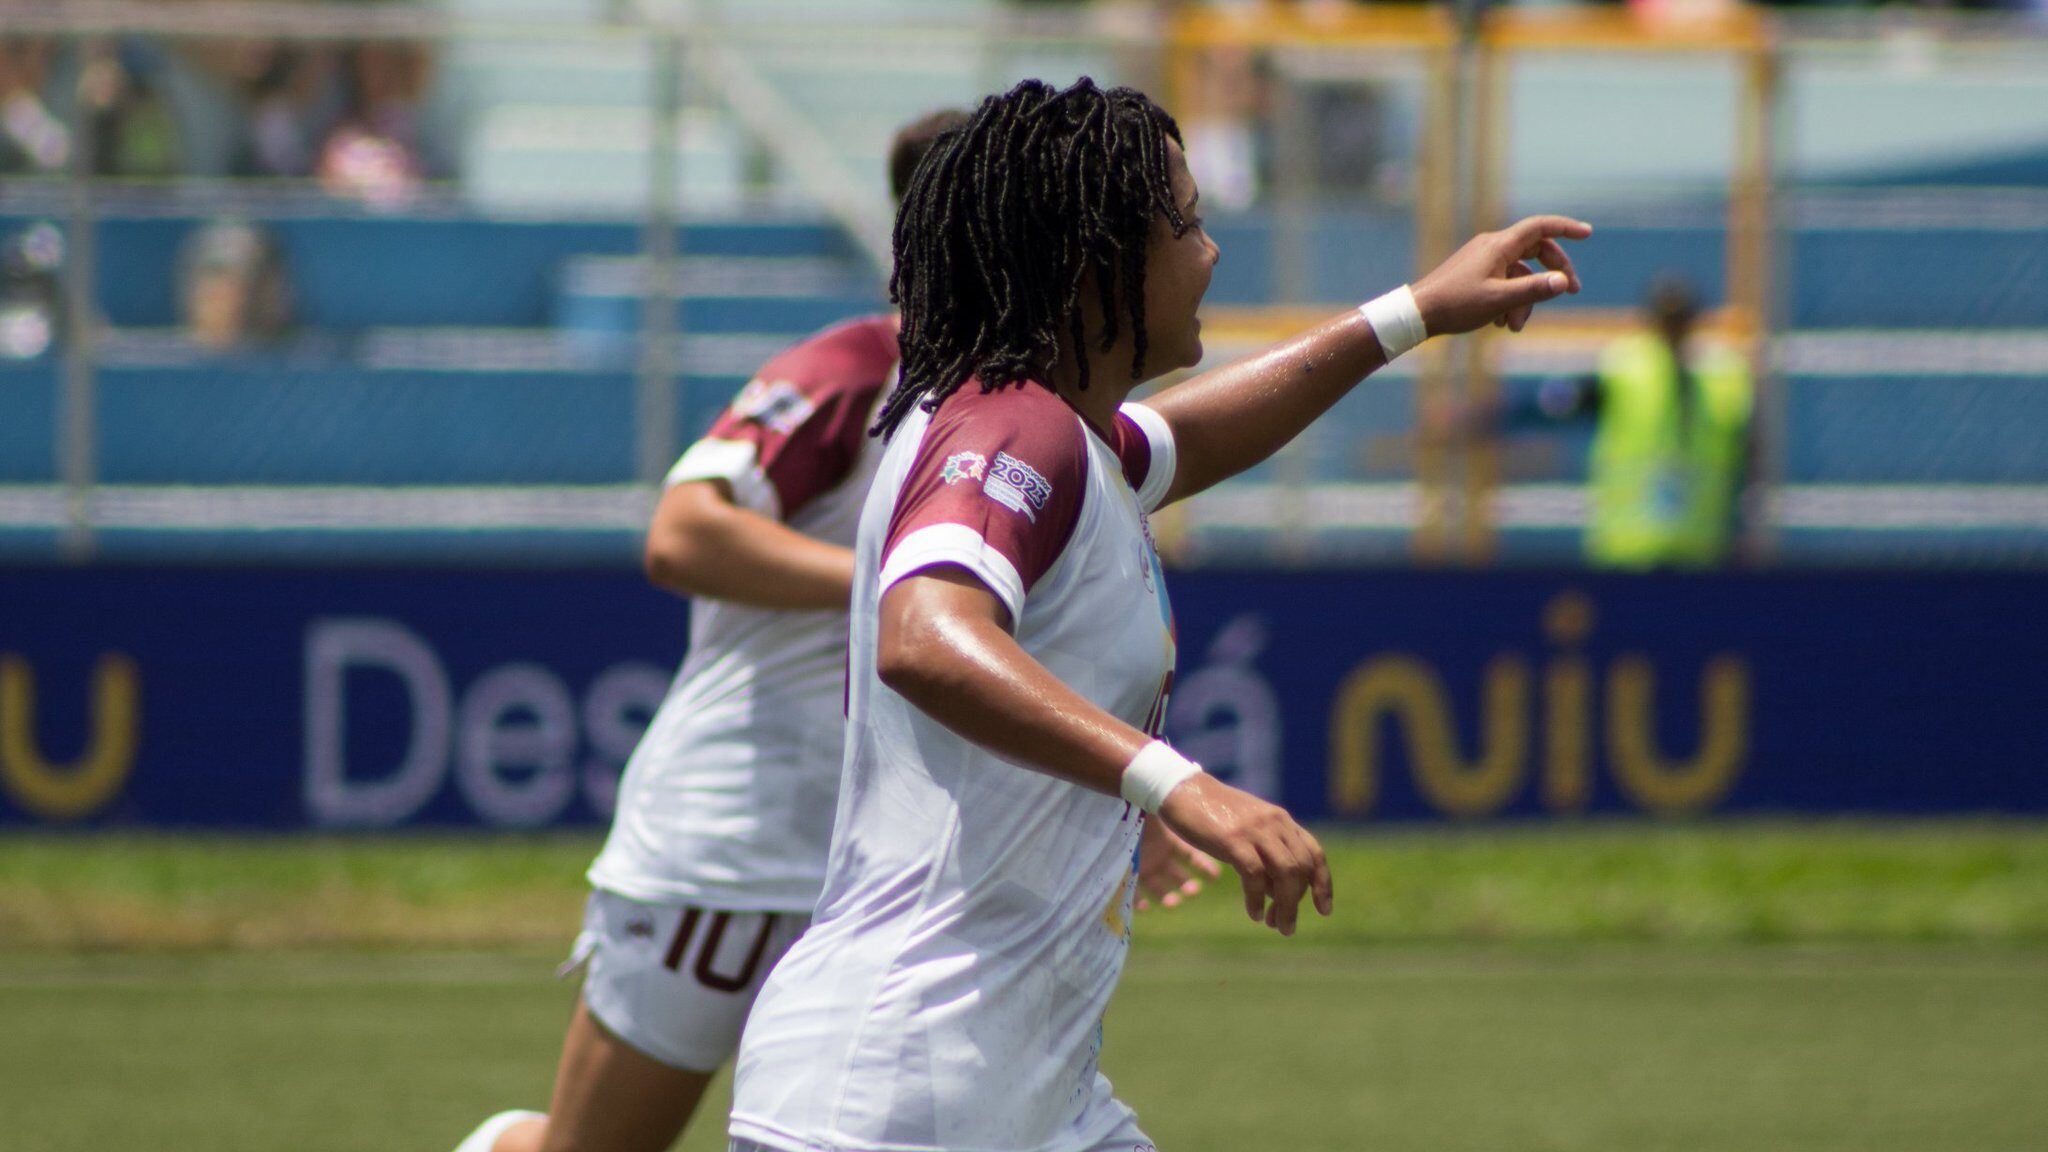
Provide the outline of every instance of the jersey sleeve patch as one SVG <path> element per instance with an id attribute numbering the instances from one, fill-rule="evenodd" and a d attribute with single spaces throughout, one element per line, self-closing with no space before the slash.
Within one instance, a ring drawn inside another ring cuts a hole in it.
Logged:
<path id="1" fill-rule="evenodd" d="M 972 382 L 945 403 L 925 431 L 898 497 L 884 548 L 883 589 L 920 569 L 950 563 L 966 569 L 1003 600 L 1014 622 L 1020 618 L 1024 599 L 1062 553 L 1077 523 L 1087 474 L 1085 433 L 1071 409 L 1045 389 L 1026 384 L 984 396 Z"/>
<path id="2" fill-rule="evenodd" d="M 1148 513 L 1159 510 L 1171 486 L 1177 469 L 1177 449 L 1170 427 L 1156 411 L 1140 403 L 1127 403 L 1120 407 L 1112 430 L 1111 445 L 1120 461 L 1125 479 L 1139 497 L 1141 505 Z"/>

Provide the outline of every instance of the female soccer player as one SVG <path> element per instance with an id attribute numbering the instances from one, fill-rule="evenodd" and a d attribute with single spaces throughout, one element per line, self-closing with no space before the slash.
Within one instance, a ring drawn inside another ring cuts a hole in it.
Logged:
<path id="1" fill-rule="evenodd" d="M 1139 404 L 1123 403 L 1137 383 L 1201 358 L 1197 310 L 1219 255 L 1195 214 L 1197 197 L 1171 118 L 1139 93 L 1081 82 L 1061 92 L 1033 81 L 985 101 L 965 128 L 942 139 L 915 177 L 897 219 L 894 292 L 903 312 L 901 382 L 877 422 L 890 439 L 860 521 L 854 578 L 847 755 L 823 893 L 811 926 L 769 977 L 741 1041 L 731 1133 L 735 1152 L 1080 1152 L 1150 1146 L 1096 1069 L 1101 1019 L 1124 962 L 1140 829 L 1154 818 L 1238 870 L 1249 916 L 1290 935 L 1303 897 L 1329 915 L 1332 883 L 1319 844 L 1281 809 L 1220 783 L 1158 741 L 1175 659 L 1172 616 L 1145 516 L 1265 459 L 1375 369 L 1425 337 L 1498 321 L 1519 330 L 1534 305 L 1578 286 L 1558 238 L 1590 235 L 1586 224 L 1545 216 L 1475 239 L 1428 276 L 1244 362 L 1203 375 Z"/>

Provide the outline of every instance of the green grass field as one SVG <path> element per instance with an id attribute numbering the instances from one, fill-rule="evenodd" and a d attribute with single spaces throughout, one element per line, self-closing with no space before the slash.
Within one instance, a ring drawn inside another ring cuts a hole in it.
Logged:
<path id="1" fill-rule="evenodd" d="M 1757 825 L 1332 835 L 1340 892 L 1338 918 L 1286 942 L 1255 931 L 1225 898 L 1142 919 L 1132 964 L 1109 1020 L 1105 1067 L 1166 1152 L 1249 1149 L 1619 1152 L 2039 1150 L 2048 1140 L 2048 824 Z M 9 837 L 0 859 L 0 1149 L 51 1152 L 161 1147 L 226 1152 L 444 1151 L 487 1112 L 543 1104 L 573 988 L 550 977 L 574 926 L 589 838 L 517 840 L 218 841 Z M 685 1138 L 689 1152 L 723 1148 L 715 1117 Z"/>

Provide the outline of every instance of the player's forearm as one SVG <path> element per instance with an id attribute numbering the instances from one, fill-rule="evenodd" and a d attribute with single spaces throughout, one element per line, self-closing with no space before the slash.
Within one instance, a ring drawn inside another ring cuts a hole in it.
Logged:
<path id="1" fill-rule="evenodd" d="M 1118 795 L 1123 769 L 1151 738 L 1072 691 L 1026 652 L 996 619 L 955 611 L 944 603 L 952 594 L 914 577 L 891 589 L 884 602 L 877 671 L 886 685 L 949 730 L 1004 759 L 1109 795 Z"/>
<path id="2" fill-rule="evenodd" d="M 647 576 L 654 584 L 681 595 L 710 598 L 775 610 L 845 610 L 849 603 L 854 561 L 851 550 L 811 538 L 777 521 L 736 506 L 721 503 L 683 518 L 659 519 L 650 533 L 646 557 Z"/>
<path id="3" fill-rule="evenodd" d="M 1256 355 L 1199 375 L 1143 401 L 1162 415 L 1173 432 L 1179 465 L 1167 501 L 1182 499 L 1252 467 L 1278 451 L 1386 361 L 1370 323 L 1354 309 Z"/>

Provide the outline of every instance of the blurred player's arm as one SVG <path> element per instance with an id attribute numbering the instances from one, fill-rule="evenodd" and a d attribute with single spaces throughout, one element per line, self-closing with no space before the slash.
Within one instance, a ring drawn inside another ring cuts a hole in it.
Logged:
<path id="1" fill-rule="evenodd" d="M 1123 771 L 1153 739 L 1082 697 L 1029 655 L 1011 635 L 1009 614 L 1000 597 L 963 568 L 939 564 L 903 578 L 888 588 L 880 603 L 876 669 L 883 683 L 949 730 L 1004 759 L 1111 796 L 1120 796 Z M 1238 871 L 1251 917 L 1291 936 L 1304 895 L 1326 916 L 1332 907 L 1329 873 L 1320 845 L 1282 809 L 1201 772 L 1171 790 L 1157 817 L 1196 848 L 1233 865 Z"/>
<path id="2" fill-rule="evenodd" d="M 643 565 L 650 582 L 684 596 L 706 597 L 762 608 L 785 610 L 845 610 L 849 603 L 854 561 L 851 550 L 810 538 L 777 520 L 733 503 L 731 486 L 722 480 L 694 480 L 673 485 L 661 497 L 647 539 Z"/>
<path id="3" fill-rule="evenodd" d="M 1220 866 L 1212 857 L 1188 843 L 1161 820 L 1148 819 L 1142 833 L 1139 856 L 1136 910 L 1147 911 L 1156 906 L 1173 909 L 1186 899 L 1200 893 L 1203 887 L 1202 877 L 1220 877 Z"/>
<path id="4" fill-rule="evenodd" d="M 1165 418 L 1177 446 L 1178 468 L 1165 502 L 1182 499 L 1259 463 L 1284 446 L 1367 376 L 1387 363 L 1376 332 L 1360 312 L 1354 309 L 1259 354 L 1190 379 L 1142 401 Z M 1505 230 L 1479 235 L 1412 287 L 1428 335 L 1460 334 L 1494 322 L 1519 332 L 1536 304 L 1579 289 L 1578 277 L 1559 240 L 1585 238 L 1591 226 L 1561 217 L 1529 217 Z M 1539 263 L 1548 271 L 1537 273 L 1528 262 Z"/>

